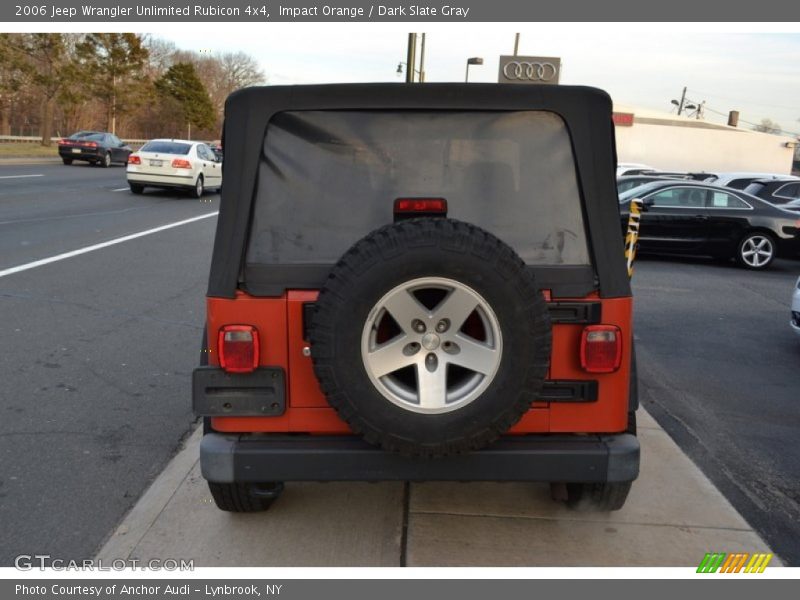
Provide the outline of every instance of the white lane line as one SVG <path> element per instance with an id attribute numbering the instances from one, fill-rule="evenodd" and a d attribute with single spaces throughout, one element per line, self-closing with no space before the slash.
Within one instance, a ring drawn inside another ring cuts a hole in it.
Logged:
<path id="1" fill-rule="evenodd" d="M 31 174 L 27 175 L 18 175 L 4 176 L 0 176 L 0 179 L 4 179 L 25 178 L 42 177 L 45 175 L 41 174 Z"/>
<path id="2" fill-rule="evenodd" d="M 129 187 L 125 187 L 125 188 L 114 189 L 110 191 L 115 192 L 126 191 L 130 189 Z"/>
<path id="3" fill-rule="evenodd" d="M 50 257 L 3 270 L 0 270 L 0 278 L 17 273 L 90 252 L 135 239 L 180 226 L 217 215 L 219 211 L 217 211 L 177 222 L 171 223 L 151 229 L 132 234 L 107 241 Z"/>

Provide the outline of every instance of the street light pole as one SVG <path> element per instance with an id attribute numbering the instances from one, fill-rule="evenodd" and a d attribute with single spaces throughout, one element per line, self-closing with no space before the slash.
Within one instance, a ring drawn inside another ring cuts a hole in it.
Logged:
<path id="1" fill-rule="evenodd" d="M 420 59 L 419 78 L 419 82 L 421 83 L 425 82 L 425 71 L 424 67 L 425 55 L 425 46 L 426 34 L 422 32 L 421 37 Z"/>

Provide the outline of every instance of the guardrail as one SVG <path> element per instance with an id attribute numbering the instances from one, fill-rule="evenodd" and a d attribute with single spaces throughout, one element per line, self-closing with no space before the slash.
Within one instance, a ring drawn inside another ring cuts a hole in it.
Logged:
<path id="1" fill-rule="evenodd" d="M 19 143 L 40 142 L 42 138 L 39 136 L 22 136 L 0 135 L 0 143 Z M 140 139 L 126 138 L 122 140 L 128 144 L 134 144 L 141 145 L 149 141 L 154 138 L 144 139 Z M 52 142 L 57 142 L 64 138 L 64 136 L 55 136 L 50 138 Z"/>

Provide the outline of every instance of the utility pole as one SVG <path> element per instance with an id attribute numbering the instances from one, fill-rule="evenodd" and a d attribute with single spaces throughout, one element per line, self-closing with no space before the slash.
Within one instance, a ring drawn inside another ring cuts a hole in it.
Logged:
<path id="1" fill-rule="evenodd" d="M 409 33 L 408 38 L 408 45 L 406 67 L 406 83 L 414 83 L 414 79 L 416 68 L 416 43 L 417 33 Z"/>
<path id="2" fill-rule="evenodd" d="M 680 102 L 677 113 L 679 115 L 681 115 L 684 107 L 685 105 L 685 101 L 686 97 L 687 87 L 684 87 L 683 90 Z"/>
<path id="3" fill-rule="evenodd" d="M 513 55 L 516 56 L 518 55 L 518 51 L 520 38 L 520 33 L 516 33 L 515 36 L 514 50 Z"/>

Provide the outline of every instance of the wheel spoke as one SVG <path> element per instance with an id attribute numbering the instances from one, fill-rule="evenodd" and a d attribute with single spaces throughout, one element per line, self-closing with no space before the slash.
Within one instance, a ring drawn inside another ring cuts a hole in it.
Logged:
<path id="1" fill-rule="evenodd" d="M 481 374 L 488 374 L 494 370 L 498 359 L 498 352 L 493 348 L 462 335 L 456 336 L 458 346 L 460 351 L 447 357 L 448 362 Z"/>
<path id="2" fill-rule="evenodd" d="M 402 352 L 406 341 L 406 336 L 403 335 L 382 345 L 373 351 L 367 353 L 366 357 L 366 361 L 373 375 L 379 378 L 415 363 L 415 359 L 413 356 L 408 356 Z"/>
<path id="3" fill-rule="evenodd" d="M 428 312 L 408 290 L 400 290 L 388 298 L 384 303 L 384 307 L 394 319 L 403 331 L 407 335 L 412 333 L 411 323 L 416 319 L 423 320 L 427 318 Z"/>
<path id="4" fill-rule="evenodd" d="M 453 330 L 458 331 L 470 315 L 478 306 L 478 301 L 473 295 L 464 290 L 456 288 L 452 290 L 448 296 L 434 309 L 434 318 L 439 319 L 446 318 L 450 320 Z"/>
<path id="5" fill-rule="evenodd" d="M 438 367 L 432 372 L 425 367 L 424 362 L 419 362 L 417 368 L 417 378 L 419 401 L 419 407 L 427 409 L 438 409 L 446 407 L 447 379 L 447 372 L 445 364 L 439 363 Z"/>

